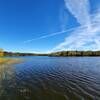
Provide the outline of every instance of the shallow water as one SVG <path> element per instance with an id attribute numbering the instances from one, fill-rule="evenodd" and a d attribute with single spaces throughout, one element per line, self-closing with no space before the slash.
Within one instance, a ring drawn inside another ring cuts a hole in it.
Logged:
<path id="1" fill-rule="evenodd" d="M 0 65 L 0 100 L 100 100 L 100 57 L 44 57 L 40 56 L 42 57 L 19 57 L 25 59 L 25 62 L 19 63 L 21 64 L 11 65 Z"/>

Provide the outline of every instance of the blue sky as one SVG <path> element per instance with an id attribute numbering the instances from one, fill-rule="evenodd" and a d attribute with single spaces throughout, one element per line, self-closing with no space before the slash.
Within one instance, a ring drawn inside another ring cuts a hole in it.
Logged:
<path id="1" fill-rule="evenodd" d="M 98 0 L 48 0 L 0 0 L 0 48 L 2 48 L 5 50 L 9 51 L 30 52 L 41 52 L 41 53 L 50 51 L 67 50 L 89 50 L 95 50 L 100 49 L 99 45 L 100 41 L 99 36 L 100 36 L 99 31 L 100 31 L 99 20 L 99 11 L 100 1 Z M 89 25 L 89 27 L 91 26 L 92 28 L 88 30 L 87 29 Z M 73 9 L 75 5 L 78 8 Z M 86 23 L 87 27 L 83 28 Z M 87 33 L 94 33 L 94 35 L 90 34 Z M 82 36 L 86 34 L 84 33 L 88 34 L 86 36 Z M 95 21 L 97 23 L 94 25 Z M 84 10 L 80 9 L 83 8 Z M 82 3 L 78 3 L 81 2 L 82 1 Z M 79 12 L 81 11 L 82 13 Z"/>

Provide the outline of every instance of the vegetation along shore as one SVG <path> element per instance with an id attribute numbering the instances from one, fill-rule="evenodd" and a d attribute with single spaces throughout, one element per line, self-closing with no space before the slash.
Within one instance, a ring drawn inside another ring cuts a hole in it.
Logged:
<path id="1" fill-rule="evenodd" d="M 4 52 L 4 56 L 52 56 L 50 57 L 55 56 L 59 56 L 57 57 L 62 56 L 66 56 L 64 57 L 71 56 L 100 56 L 100 51 L 61 51 L 59 52 L 54 52 L 46 54 L 45 53 L 43 54 L 29 53 L 22 53 L 16 52 L 18 53 L 8 52 Z"/>
<path id="2" fill-rule="evenodd" d="M 0 49 L 0 56 L 66 56 L 64 57 L 71 56 L 100 56 L 100 50 L 96 51 L 63 51 L 48 53 L 49 54 L 45 53 L 43 54 L 31 53 L 25 53 L 15 52 L 11 52 L 3 51 L 3 49 Z"/>

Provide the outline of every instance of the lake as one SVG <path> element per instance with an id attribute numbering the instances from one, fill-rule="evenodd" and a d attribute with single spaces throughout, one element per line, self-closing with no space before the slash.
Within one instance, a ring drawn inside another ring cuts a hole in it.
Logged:
<path id="1" fill-rule="evenodd" d="M 0 100 L 100 100 L 100 57 L 47 57 L 39 56 L 36 56 L 32 57 L 18 57 L 24 59 L 25 61 L 19 64 L 11 65 L 7 65 L 1 64 L 0 67 Z"/>

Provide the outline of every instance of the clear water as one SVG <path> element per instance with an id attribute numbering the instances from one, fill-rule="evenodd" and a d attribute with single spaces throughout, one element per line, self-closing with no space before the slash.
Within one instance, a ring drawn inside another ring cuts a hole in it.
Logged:
<path id="1" fill-rule="evenodd" d="M 25 62 L 19 64 L 13 65 L 0 65 L 0 100 L 100 100 L 100 57 L 21 57 L 25 59 Z"/>

